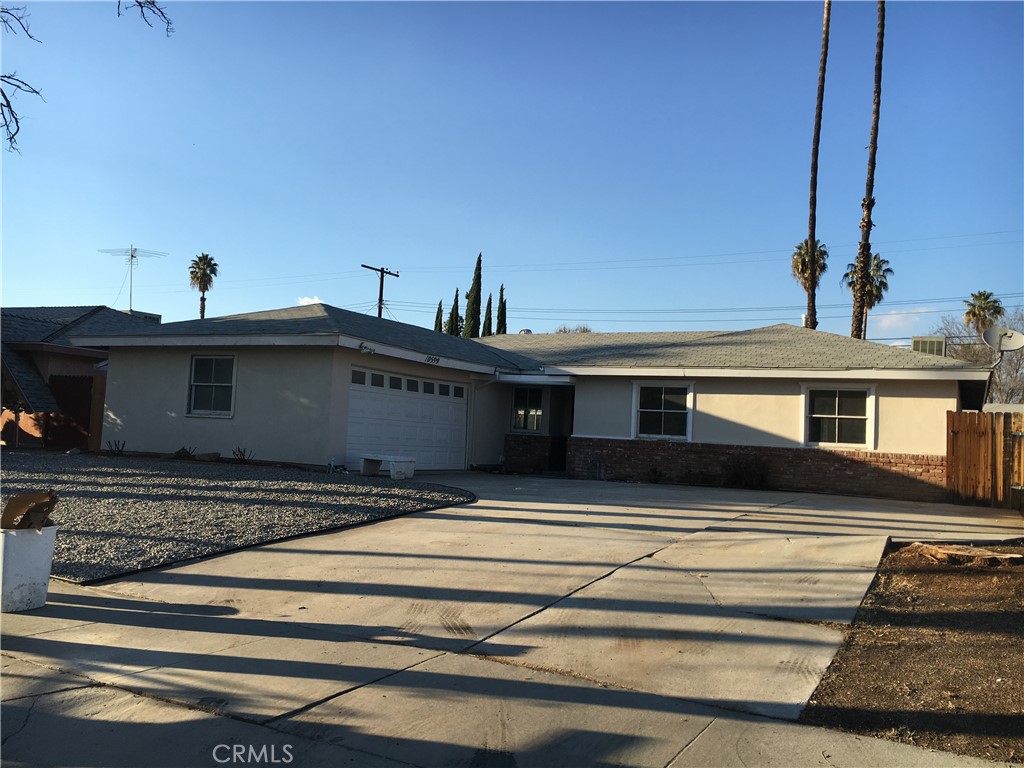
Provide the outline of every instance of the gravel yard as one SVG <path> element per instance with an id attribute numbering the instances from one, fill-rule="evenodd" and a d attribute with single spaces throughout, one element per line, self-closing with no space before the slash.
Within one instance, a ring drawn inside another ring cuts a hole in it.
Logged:
<path id="1" fill-rule="evenodd" d="M 260 465 L 82 454 L 78 455 L 4 450 L 0 464 L 3 503 L 16 492 L 56 490 L 60 500 L 53 517 L 58 527 L 52 575 L 76 582 L 95 581 L 154 566 L 169 564 L 298 535 L 327 531 L 363 522 L 470 502 L 474 495 L 460 489 L 415 481 L 320 473 Z"/>

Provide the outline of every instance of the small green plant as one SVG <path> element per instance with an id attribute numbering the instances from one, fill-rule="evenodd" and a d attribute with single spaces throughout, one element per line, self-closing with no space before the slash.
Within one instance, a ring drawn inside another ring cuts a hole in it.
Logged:
<path id="1" fill-rule="evenodd" d="M 196 454 L 196 449 L 194 446 L 188 447 L 183 446 L 173 454 L 174 457 L 180 459 L 185 459 L 190 460 L 195 458 Z"/>
<path id="2" fill-rule="evenodd" d="M 124 454 L 126 441 L 115 441 L 106 441 L 106 448 L 107 452 L 113 455 L 120 456 Z"/>
<path id="3" fill-rule="evenodd" d="M 237 462 L 245 464 L 252 460 L 254 453 L 251 451 L 247 451 L 243 446 L 238 446 L 232 450 L 232 455 Z"/>

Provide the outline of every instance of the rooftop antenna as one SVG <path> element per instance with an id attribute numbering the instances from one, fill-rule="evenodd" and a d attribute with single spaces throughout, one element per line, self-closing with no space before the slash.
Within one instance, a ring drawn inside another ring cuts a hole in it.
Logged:
<path id="1" fill-rule="evenodd" d="M 133 287 L 133 271 L 139 257 L 161 257 L 169 255 L 164 252 L 150 250 L 137 248 L 130 245 L 128 249 L 99 249 L 99 252 L 126 257 L 125 258 L 129 268 L 129 313 L 132 313 Z"/>
<path id="2" fill-rule="evenodd" d="M 1024 333 L 1003 327 L 992 327 L 983 331 L 982 338 L 984 343 L 998 353 L 998 357 L 992 367 L 993 374 L 995 369 L 1002 361 L 1005 352 L 1016 351 L 1024 348 Z M 986 382 L 986 389 L 984 403 L 988 402 L 990 374 L 989 378 Z"/>

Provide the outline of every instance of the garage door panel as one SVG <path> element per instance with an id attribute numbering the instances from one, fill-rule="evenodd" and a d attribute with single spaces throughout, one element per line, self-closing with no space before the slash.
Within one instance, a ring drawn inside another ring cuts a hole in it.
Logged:
<path id="1" fill-rule="evenodd" d="M 465 453 L 467 414 L 467 398 L 453 396 L 456 391 L 466 392 L 466 386 L 434 381 L 432 388 L 422 379 L 410 387 L 408 379 L 402 379 L 403 388 L 391 385 L 397 374 L 367 371 L 364 380 L 366 384 L 350 384 L 348 436 L 346 464 L 357 467 L 362 453 L 388 453 L 414 456 L 420 469 L 461 469 L 465 467 Z M 369 385 L 374 380 L 386 382 L 386 387 L 376 387 Z M 447 390 L 448 396 L 438 394 Z"/>

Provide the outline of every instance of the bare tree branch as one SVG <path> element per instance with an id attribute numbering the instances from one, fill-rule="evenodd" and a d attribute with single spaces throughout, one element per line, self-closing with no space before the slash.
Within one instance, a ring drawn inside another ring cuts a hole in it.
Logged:
<path id="1" fill-rule="evenodd" d="M 0 76 L 0 118 L 8 151 L 18 151 L 17 138 L 20 131 L 21 119 L 12 101 L 19 92 L 42 97 L 41 92 L 17 76 L 15 72 Z M 122 9 L 136 8 L 147 25 L 153 26 L 152 18 L 158 20 L 165 28 L 166 35 L 170 36 L 174 31 L 172 21 L 166 11 L 157 0 L 118 0 L 117 7 L 119 18 L 122 14 Z M 29 15 L 24 6 L 0 6 L 0 30 L 14 34 L 22 34 L 36 42 L 42 42 L 31 33 L 27 20 Z"/>
<path id="2" fill-rule="evenodd" d="M 125 14 L 131 6 L 136 8 L 139 12 L 142 19 L 148 26 L 152 27 L 153 23 L 150 19 L 151 14 L 157 20 L 165 26 L 165 31 L 168 38 L 174 31 L 173 24 L 165 9 L 161 6 L 157 0 L 118 0 L 118 16 L 121 17 L 123 6 Z"/>
<path id="3" fill-rule="evenodd" d="M 25 6 L 9 6 L 7 7 L 0 7 L 0 23 L 4 30 L 17 34 L 19 30 L 30 39 L 40 43 L 40 41 L 30 33 L 27 21 L 28 15 Z"/>

